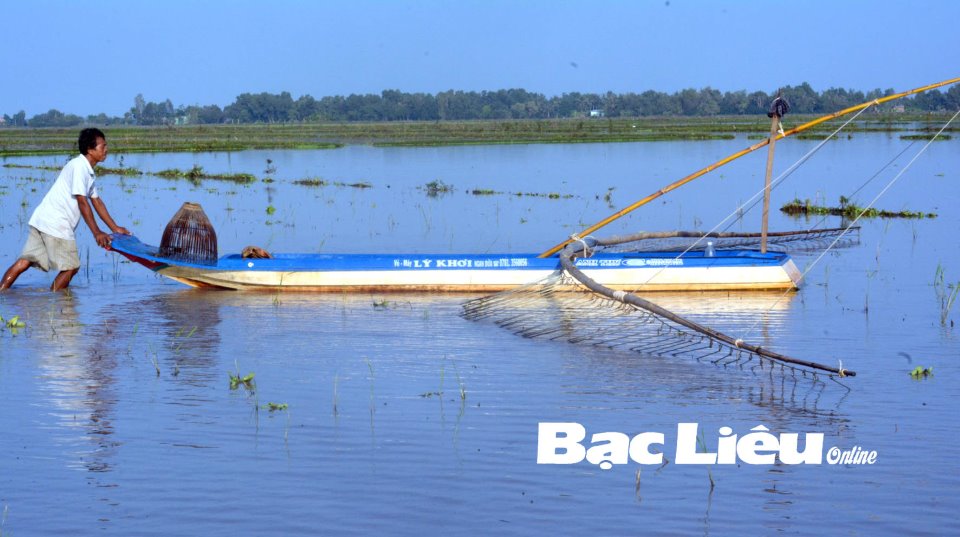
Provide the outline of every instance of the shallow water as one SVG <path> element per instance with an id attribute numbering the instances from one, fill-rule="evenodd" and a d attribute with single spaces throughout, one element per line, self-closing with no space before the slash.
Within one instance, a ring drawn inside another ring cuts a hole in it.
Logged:
<path id="1" fill-rule="evenodd" d="M 49 294 L 49 276 L 32 270 L 0 298 L 0 316 L 21 315 L 24 330 L 0 329 L 0 447 L 0 509 L 6 509 L 0 530 L 15 535 L 97 532 L 115 534 L 410 534 L 446 529 L 475 534 L 529 534 L 537 531 L 684 534 L 942 534 L 951 532 L 958 507 L 957 389 L 960 306 L 942 326 L 933 274 L 942 265 L 948 282 L 960 282 L 958 141 L 935 142 L 877 204 L 882 208 L 937 211 L 937 219 L 864 221 L 858 247 L 794 255 L 799 267 L 812 269 L 798 294 L 672 294 L 653 297 L 677 312 L 780 352 L 857 370 L 856 378 L 818 384 L 670 359 L 516 337 L 497 326 L 458 317 L 465 296 L 257 294 L 192 291 L 98 249 L 86 230 L 78 234 L 84 265 L 69 294 Z M 356 145 L 336 150 L 123 156 L 125 164 L 149 171 L 200 164 L 208 171 L 263 174 L 267 157 L 276 165 L 275 182 L 243 186 L 207 181 L 198 187 L 154 177 L 97 179 L 103 196 L 117 221 L 153 244 L 182 201 L 200 201 L 218 230 L 222 254 L 253 243 L 277 251 L 370 252 L 539 252 L 613 211 L 604 196 L 617 208 L 744 146 L 741 141 L 382 149 Z M 678 423 L 699 422 L 707 447 L 714 448 L 723 425 L 742 435 L 761 423 L 776 433 L 825 433 L 824 445 L 878 451 L 874 465 L 617 465 L 607 472 L 592 464 L 537 465 L 537 423 L 578 421 L 589 432 L 664 432 L 670 461 Z M 753 155 L 670 194 L 599 234 L 640 230 L 710 228 L 761 186 L 764 155 Z M 827 145 L 774 193 L 774 208 L 794 198 L 847 196 L 910 144 L 894 136 L 859 134 Z M 0 263 L 13 262 L 25 236 L 25 221 L 57 173 L 0 167 Z M 864 205 L 894 176 L 921 145 L 917 144 L 854 198 Z M 791 140 L 778 145 L 778 171 L 793 163 L 817 142 Z M 370 182 L 372 188 L 298 186 L 291 181 L 309 177 L 340 183 Z M 228 373 L 255 373 L 256 390 L 230 389 Z M 421 187 L 434 179 L 453 186 L 455 191 L 431 199 Z M 811 226 L 775 213 L 770 227 L 780 230 Z M 918 381 L 907 375 L 916 366 L 933 367 L 934 377 Z M 757 230 L 756 209 L 730 229 Z M 6 162 L 61 164 L 65 158 L 29 157 Z M 557 193 L 570 198 L 515 196 L 510 192 Z M 490 197 L 468 194 L 474 188 L 505 192 Z M 269 412 L 267 402 L 287 403 L 287 410 Z"/>

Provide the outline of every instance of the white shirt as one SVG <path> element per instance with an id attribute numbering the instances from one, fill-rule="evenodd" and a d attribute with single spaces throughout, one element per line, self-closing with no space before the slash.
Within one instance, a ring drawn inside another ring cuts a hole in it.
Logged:
<path id="1" fill-rule="evenodd" d="M 34 211 L 29 221 L 29 225 L 52 236 L 67 240 L 75 240 L 75 229 L 79 222 L 81 215 L 75 195 L 81 195 L 90 198 L 99 198 L 95 185 L 95 176 L 92 168 L 84 155 L 79 155 L 70 161 L 63 169 L 49 191 Z"/>

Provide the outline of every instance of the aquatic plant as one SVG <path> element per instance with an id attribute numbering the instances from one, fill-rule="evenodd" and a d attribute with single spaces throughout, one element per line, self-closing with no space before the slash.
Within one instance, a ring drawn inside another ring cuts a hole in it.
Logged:
<path id="1" fill-rule="evenodd" d="M 706 453 L 707 449 L 703 435 L 703 431 L 701 430 L 698 435 L 696 439 L 697 443 L 697 452 Z M 709 465 L 707 468 L 709 483 L 710 481 L 710 492 L 712 493 L 715 487 L 715 483 Z"/>
<path id="2" fill-rule="evenodd" d="M 174 341 L 176 344 L 173 350 L 175 355 L 179 353 L 182 347 L 185 340 L 193 336 L 196 332 L 199 327 L 195 326 L 185 335 L 183 333 L 187 327 L 180 328 L 174 335 Z"/>
<path id="3" fill-rule="evenodd" d="M 368 358 L 364 356 L 364 360 L 368 367 L 370 374 L 370 388 L 369 392 L 370 406 L 371 421 L 375 412 L 374 382 L 374 370 L 372 364 Z"/>
<path id="4" fill-rule="evenodd" d="M 936 135 L 938 134 L 932 133 L 934 134 L 924 134 L 902 135 L 900 137 L 901 140 L 908 140 L 912 141 L 916 140 L 923 141 L 928 140 L 945 141 L 953 139 L 951 135 L 943 134 Z"/>
<path id="5" fill-rule="evenodd" d="M 427 183 L 422 187 L 417 187 L 426 191 L 428 197 L 437 197 L 440 195 L 449 193 L 453 191 L 453 185 L 448 185 L 441 180 L 436 180 Z"/>
<path id="6" fill-rule="evenodd" d="M 910 372 L 910 377 L 916 380 L 925 379 L 933 376 L 932 367 L 926 367 L 918 366 Z"/>
<path id="7" fill-rule="evenodd" d="M 339 413 L 338 405 L 339 399 L 338 393 L 339 375 L 335 373 L 333 388 L 333 413 L 334 417 L 337 417 Z"/>
<path id="8" fill-rule="evenodd" d="M 156 351 L 154 350 L 152 345 L 149 344 L 147 354 L 152 353 L 151 362 L 155 369 L 156 376 L 159 377 L 160 375 L 160 370 L 159 366 L 158 355 Z"/>
<path id="9" fill-rule="evenodd" d="M 276 208 L 272 205 L 268 205 L 266 209 L 266 214 L 271 215 L 272 215 L 276 212 Z"/>
<path id="10" fill-rule="evenodd" d="M 235 390 L 239 387 L 242 386 L 251 391 L 255 388 L 254 378 L 255 374 L 251 372 L 241 378 L 238 374 L 228 373 L 229 379 L 229 386 L 231 390 Z"/>
<path id="11" fill-rule="evenodd" d="M 129 167 L 124 167 L 112 168 L 98 165 L 95 170 L 98 175 L 116 175 L 124 177 L 132 177 L 144 175 L 144 172 L 136 168 Z"/>
<path id="12" fill-rule="evenodd" d="M 603 197 L 603 199 L 607 204 L 609 208 L 614 208 L 614 206 L 612 202 L 612 196 L 613 190 L 617 187 L 609 187 L 606 193 Z"/>
<path id="13" fill-rule="evenodd" d="M 375 299 L 372 304 L 375 309 L 385 309 L 389 307 L 396 308 L 396 303 L 388 300 L 384 298 L 380 299 Z"/>
<path id="14" fill-rule="evenodd" d="M 455 373 L 457 378 L 459 388 L 459 392 L 461 400 L 465 402 L 467 393 L 466 395 L 465 385 L 463 381 L 455 364 L 454 365 L 455 369 Z"/>
<path id="15" fill-rule="evenodd" d="M 326 186 L 330 183 L 322 179 L 318 178 L 307 178 L 293 181 L 293 185 L 294 184 L 305 186 L 316 187 Z"/>
<path id="16" fill-rule="evenodd" d="M 938 263 L 933 284 L 935 292 L 937 296 L 940 312 L 939 313 L 940 322 L 941 326 L 945 326 L 950 312 L 960 293 L 960 282 L 953 284 L 946 284 L 943 266 Z M 951 327 L 954 323 L 951 319 Z"/>
<path id="17" fill-rule="evenodd" d="M 214 174 L 206 173 L 201 165 L 195 165 L 189 170 L 185 171 L 177 169 L 166 169 L 152 174 L 163 178 L 178 179 L 186 179 L 195 185 L 199 185 L 201 181 L 207 179 L 234 182 L 240 184 L 248 184 L 256 181 L 256 177 L 251 174 L 246 173 L 228 174 Z"/>
<path id="18" fill-rule="evenodd" d="M 23 328 L 27 325 L 21 320 L 19 315 L 15 315 L 9 319 L 5 321 L 1 315 L 0 318 L 0 323 L 4 323 L 7 328 L 14 329 Z"/>
<path id="19" fill-rule="evenodd" d="M 913 218 L 917 219 L 938 217 L 936 213 L 915 212 L 906 210 L 898 211 L 881 210 L 874 208 L 865 208 L 849 202 L 846 198 L 841 197 L 841 207 L 827 207 L 814 204 L 808 199 L 804 201 L 797 198 L 783 205 L 779 210 L 792 216 L 811 215 L 828 215 L 841 216 L 848 219 L 863 218 Z"/>
<path id="20" fill-rule="evenodd" d="M 281 411 L 288 410 L 288 403 L 280 403 L 268 402 L 261 407 L 270 412 Z"/>

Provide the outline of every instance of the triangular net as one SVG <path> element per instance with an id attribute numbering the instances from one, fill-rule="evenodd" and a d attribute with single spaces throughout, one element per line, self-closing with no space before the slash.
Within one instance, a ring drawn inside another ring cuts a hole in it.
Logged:
<path id="1" fill-rule="evenodd" d="M 621 249 L 628 244 L 642 244 L 649 240 L 707 239 L 700 232 L 671 232 L 651 237 L 632 236 L 594 241 L 587 250 L 583 244 L 571 244 L 560 253 L 561 268 L 546 278 L 514 289 L 468 301 L 463 306 L 462 314 L 466 319 L 491 321 L 523 337 L 566 341 L 572 343 L 630 350 L 641 354 L 681 358 L 728 368 L 737 368 L 759 374 L 779 374 L 815 380 L 854 376 L 856 372 L 780 354 L 725 334 L 673 313 L 633 293 L 613 290 L 596 283 L 574 265 L 574 258 L 607 248 Z M 848 230 L 837 229 L 814 232 L 778 233 L 777 243 L 784 247 L 794 244 L 802 246 L 813 241 L 833 240 Z M 721 249 L 736 241 L 737 246 L 754 240 L 753 234 L 714 234 L 709 240 L 720 242 Z"/>

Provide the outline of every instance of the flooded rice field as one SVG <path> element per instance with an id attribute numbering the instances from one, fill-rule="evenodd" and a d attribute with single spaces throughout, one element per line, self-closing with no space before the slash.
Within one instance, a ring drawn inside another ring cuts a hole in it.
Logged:
<path id="1" fill-rule="evenodd" d="M 957 404 L 960 399 L 960 305 L 947 309 L 944 296 L 960 279 L 960 153 L 957 141 L 934 142 L 877 203 L 880 208 L 938 213 L 932 220 L 880 219 L 863 221 L 858 246 L 793 253 L 807 280 L 797 293 L 664 294 L 647 297 L 702 323 L 785 354 L 855 370 L 857 377 L 823 382 L 664 357 L 518 337 L 500 327 L 459 317 L 466 295 L 322 295 L 197 291 L 164 279 L 97 247 L 82 222 L 77 236 L 83 265 L 68 294 L 46 292 L 52 276 L 31 269 L 0 300 L 0 317 L 18 316 L 24 327 L 0 327 L 0 534 L 226 535 L 371 534 L 419 535 L 443 529 L 475 534 L 557 533 L 938 535 L 954 531 L 960 485 Z M 119 146 L 104 165 L 137 167 L 142 177 L 100 176 L 97 186 L 116 221 L 156 245 L 167 222 L 185 200 L 201 203 L 217 230 L 221 256 L 252 244 L 277 252 L 410 253 L 539 252 L 656 189 L 750 144 L 744 138 L 731 141 L 419 148 L 346 147 L 327 151 L 255 151 L 209 154 L 123 154 Z M 866 206 L 923 146 L 884 134 L 858 134 L 826 145 L 773 193 L 773 208 L 798 198 L 837 206 L 840 195 Z M 720 169 L 612 224 L 597 235 L 644 230 L 709 229 L 734 212 L 730 231 L 759 231 L 758 208 L 737 219 L 735 210 L 762 186 L 765 155 L 756 154 Z M 593 433 L 663 433 L 662 464 L 537 464 L 540 422 L 578 423 Z M 67 156 L 6 158 L 0 174 L 0 262 L 4 268 L 16 259 L 26 235 L 26 221 L 58 173 L 36 167 L 64 165 Z M 700 426 L 692 452 L 717 452 L 732 433 L 742 437 L 761 424 L 773 434 L 824 435 L 821 464 L 752 463 L 740 453 L 732 464 L 681 464 L 683 422 Z M 170 180 L 149 173 L 198 166 L 211 173 L 253 173 L 255 183 Z M 778 173 L 816 146 L 816 141 L 791 140 L 777 144 Z M 832 449 L 877 453 L 874 464 L 828 464 Z M 773 210 L 771 230 L 810 228 L 820 220 L 789 218 Z M 932 368 L 932 376 L 910 377 L 916 367 Z M 841 224 L 831 216 L 820 227 Z"/>

